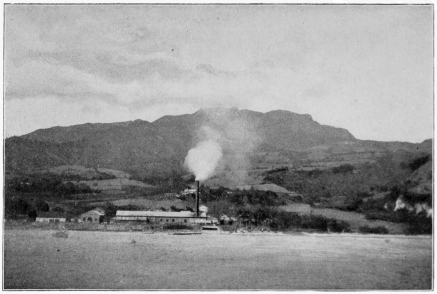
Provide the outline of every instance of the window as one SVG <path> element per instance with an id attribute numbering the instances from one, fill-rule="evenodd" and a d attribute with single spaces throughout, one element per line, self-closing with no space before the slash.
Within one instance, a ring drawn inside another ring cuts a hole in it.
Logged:
<path id="1" fill-rule="evenodd" d="M 187 223 L 187 219 L 184 219 L 184 223 Z"/>
<path id="2" fill-rule="evenodd" d="M 175 222 L 175 219 L 172 219 L 172 222 Z"/>
<path id="3" fill-rule="evenodd" d="M 166 222 L 169 222 L 169 219 L 166 219 Z"/>

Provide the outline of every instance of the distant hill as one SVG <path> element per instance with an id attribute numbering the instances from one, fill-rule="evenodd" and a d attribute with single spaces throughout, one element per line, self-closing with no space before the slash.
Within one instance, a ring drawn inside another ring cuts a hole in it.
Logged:
<path id="1" fill-rule="evenodd" d="M 193 147 L 200 138 L 199 128 L 207 126 L 222 137 L 225 155 L 238 159 L 242 153 L 249 158 L 249 166 L 264 165 L 268 162 L 278 164 L 289 164 L 301 160 L 328 160 L 335 161 L 361 159 L 365 160 L 375 158 L 382 153 L 402 151 L 432 153 L 432 140 L 427 140 L 420 144 L 400 142 L 383 142 L 358 140 L 347 130 L 319 124 L 309 114 L 298 114 L 287 111 L 278 110 L 265 113 L 245 110 L 214 108 L 200 110 L 195 113 L 175 116 L 165 116 L 153 122 L 140 120 L 118 123 L 99 123 L 41 129 L 19 137 L 13 137 L 5 139 L 5 163 L 7 172 L 25 171 L 43 168 L 49 168 L 64 165 L 80 165 L 90 167 L 111 168 L 128 172 L 151 173 L 169 171 L 173 169 L 180 169 L 188 150 Z"/>

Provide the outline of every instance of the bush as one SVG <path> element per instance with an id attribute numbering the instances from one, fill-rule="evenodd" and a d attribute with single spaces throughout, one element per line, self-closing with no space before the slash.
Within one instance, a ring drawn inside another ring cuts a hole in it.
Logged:
<path id="1" fill-rule="evenodd" d="M 177 207 L 173 206 L 172 207 L 171 205 L 170 210 L 174 212 L 179 212 L 183 210 L 184 209 L 178 209 Z"/>
<path id="2" fill-rule="evenodd" d="M 297 213 L 282 211 L 278 211 L 275 217 L 274 222 L 271 223 L 271 227 L 275 229 L 283 229 L 296 228 L 300 228 L 302 223 L 302 219 L 301 218 Z"/>
<path id="3" fill-rule="evenodd" d="M 365 234 L 387 234 L 389 233 L 387 229 L 383 226 L 373 227 L 365 226 L 361 226 L 363 227 L 359 227 L 359 232 Z"/>
<path id="4" fill-rule="evenodd" d="M 350 224 L 346 222 L 333 219 L 328 222 L 328 227 L 329 231 L 334 232 L 350 232 Z"/>
<path id="5" fill-rule="evenodd" d="M 31 221 L 35 221 L 37 217 L 37 212 L 34 210 L 32 210 L 28 212 L 28 220 Z"/>
<path id="6" fill-rule="evenodd" d="M 427 217 L 425 212 L 420 212 L 420 213 L 416 215 L 412 215 L 410 214 L 407 222 L 408 222 L 409 227 L 406 231 L 407 234 L 432 234 L 432 231 L 433 221 L 432 217 Z"/>
<path id="7" fill-rule="evenodd" d="M 430 155 L 427 155 L 423 156 L 416 158 L 412 160 L 407 164 L 408 168 L 410 168 L 411 171 L 415 171 L 416 170 L 426 163 L 431 160 L 431 156 Z"/>
<path id="8" fill-rule="evenodd" d="M 302 219 L 302 228 L 305 229 L 313 229 L 326 232 L 328 229 L 328 219 L 322 216 L 312 215 L 308 216 L 303 216 Z"/>

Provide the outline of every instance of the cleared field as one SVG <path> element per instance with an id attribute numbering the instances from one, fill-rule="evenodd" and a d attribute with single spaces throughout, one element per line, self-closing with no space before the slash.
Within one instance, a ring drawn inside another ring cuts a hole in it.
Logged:
<path id="1" fill-rule="evenodd" d="M 354 212 L 342 211 L 334 209 L 324 208 L 320 209 L 313 209 L 312 212 L 315 215 L 320 215 L 328 218 L 332 218 L 348 222 L 350 224 L 353 231 L 358 231 L 359 227 L 364 226 L 368 226 L 373 227 L 382 226 L 387 228 L 390 234 L 403 234 L 408 227 L 408 225 L 404 223 L 396 223 L 380 220 L 370 220 L 366 219 L 364 214 Z"/>
<path id="2" fill-rule="evenodd" d="M 358 232 L 360 227 L 365 226 L 374 227 L 383 226 L 388 230 L 390 234 L 403 234 L 409 226 L 404 223 L 397 223 L 380 220 L 370 220 L 366 219 L 365 215 L 360 213 L 348 211 L 343 211 L 335 209 L 327 208 L 313 208 L 307 204 L 298 203 L 294 203 L 284 206 L 280 206 L 279 208 L 289 212 L 294 212 L 307 215 L 319 215 L 328 218 L 344 221 L 350 224 L 350 229 L 354 232 Z"/>
<path id="3" fill-rule="evenodd" d="M 138 181 L 126 179 L 127 178 L 119 178 L 115 179 L 103 180 L 85 181 L 81 181 L 78 183 L 82 183 L 88 185 L 91 189 L 96 190 L 121 190 L 123 187 L 128 186 L 134 186 L 144 188 L 154 188 L 154 186 L 143 183 Z"/>
<path id="4" fill-rule="evenodd" d="M 23 230 L 12 229 L 4 231 L 4 289 L 11 289 L 432 289 L 432 237 L 375 236 L 347 235 L 241 235 L 235 234 L 219 235 L 209 234 L 180 236 L 161 234 L 93 232 L 71 231 L 68 238 L 56 238 L 52 236 L 55 231 Z"/>

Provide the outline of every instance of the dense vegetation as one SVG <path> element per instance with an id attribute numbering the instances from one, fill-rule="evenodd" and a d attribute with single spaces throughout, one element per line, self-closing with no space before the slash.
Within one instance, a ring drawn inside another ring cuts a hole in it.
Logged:
<path id="1" fill-rule="evenodd" d="M 388 230 L 385 227 L 381 226 L 376 227 L 372 228 L 368 226 L 363 226 L 359 228 L 359 232 L 365 234 L 388 234 Z"/>
<path id="2" fill-rule="evenodd" d="M 256 226 L 260 226 L 260 225 L 269 227 L 275 230 L 287 230 L 291 229 L 295 230 L 306 229 L 322 231 L 345 232 L 349 232 L 349 225 L 345 222 L 326 218 L 322 216 L 312 215 L 300 215 L 296 213 L 283 211 L 279 209 L 268 207 L 254 207 L 249 206 L 238 209 L 237 213 L 244 225 L 249 226 L 253 225 Z"/>
<path id="3" fill-rule="evenodd" d="M 343 204 L 336 206 L 337 209 L 348 210 L 364 213 L 367 219 L 377 219 L 394 222 L 408 223 L 409 227 L 408 233 L 432 233 L 432 218 L 426 216 L 426 212 L 410 212 L 406 208 L 394 211 L 395 203 L 401 196 L 404 202 L 412 206 L 418 203 L 425 204 L 432 208 L 432 193 L 417 193 L 412 190 L 418 183 L 407 179 L 412 173 L 431 160 L 430 154 L 416 156 L 406 155 L 402 158 L 395 158 L 391 154 L 379 158 L 375 164 L 364 164 L 359 166 L 345 165 L 324 170 L 316 169 L 310 171 L 278 169 L 264 173 L 264 182 L 277 184 L 291 190 L 301 193 L 307 203 L 313 204 L 336 198 L 333 196 L 342 196 L 346 199 Z M 378 194 L 383 195 L 373 200 L 372 196 Z"/>
<path id="4" fill-rule="evenodd" d="M 185 176 L 183 171 L 179 169 L 174 169 L 169 172 L 156 173 L 152 174 L 142 174 L 134 171 L 130 171 L 131 175 L 132 175 L 131 179 L 135 180 L 155 186 L 163 193 L 170 192 L 179 192 L 189 187 L 194 181 L 194 176 L 190 175 L 189 177 Z"/>
<path id="5" fill-rule="evenodd" d="M 416 170 L 428 162 L 431 161 L 431 155 L 429 154 L 425 154 L 427 155 L 420 156 L 409 161 L 410 162 L 405 162 L 401 163 L 401 167 L 405 168 L 409 168 L 411 171 L 415 171 Z"/>
<path id="6" fill-rule="evenodd" d="M 224 187 L 220 187 L 212 189 L 202 185 L 200 188 L 200 192 L 202 196 L 202 202 L 207 203 L 213 201 L 226 200 L 233 204 L 238 206 L 243 205 L 250 205 L 273 206 L 285 205 L 285 200 L 280 197 L 277 193 L 270 191 L 264 191 L 256 190 L 252 188 L 249 190 L 232 190 Z"/>
<path id="7" fill-rule="evenodd" d="M 349 165 L 343 165 L 329 169 L 322 170 L 318 169 L 307 171 L 302 170 L 292 171 L 287 169 L 266 173 L 264 179 L 265 183 L 273 183 L 285 187 L 291 191 L 295 191 L 303 195 L 310 204 L 320 201 L 320 197 L 329 198 L 335 196 L 346 196 L 350 202 L 355 202 L 360 199 L 368 197 L 375 193 L 382 192 L 386 192 L 396 188 L 406 190 L 410 187 L 405 187 L 404 181 L 411 173 L 411 172 L 430 160 L 430 155 L 415 157 L 401 161 L 393 157 L 393 155 L 388 154 L 379 158 L 375 164 L 363 164 L 356 167 Z"/>
<path id="8" fill-rule="evenodd" d="M 301 194 L 305 203 L 313 205 L 325 205 L 332 200 L 340 199 L 341 204 L 333 208 L 363 213 L 370 220 L 382 220 L 400 223 L 407 223 L 409 227 L 408 234 L 432 233 L 432 218 L 427 217 L 426 212 L 415 213 L 404 209 L 393 212 L 396 200 L 401 197 L 407 204 L 425 203 L 432 206 L 432 193 L 417 193 L 410 189 L 416 182 L 417 177 L 407 181 L 405 179 L 432 160 L 429 154 L 416 156 L 399 156 L 387 155 L 380 158 L 373 164 L 351 165 L 347 164 L 329 169 L 295 170 L 283 167 L 267 171 L 264 175 L 264 182 L 276 184 Z M 208 214 L 217 218 L 223 215 L 238 217 L 245 226 L 265 226 L 275 230 L 302 229 L 314 229 L 324 231 L 348 231 L 349 227 L 347 223 L 312 215 L 299 215 L 281 210 L 278 206 L 286 205 L 291 201 L 283 194 L 270 191 L 248 190 L 233 190 L 224 187 L 212 188 L 201 185 L 200 190 L 202 202 L 208 206 L 209 210 Z M 5 211 L 7 216 L 27 215 L 33 219 L 37 213 L 56 209 L 48 207 L 47 199 L 65 200 L 70 199 L 81 200 L 89 197 L 88 193 L 95 193 L 86 185 L 78 182 L 85 176 L 64 174 L 41 173 L 37 174 L 24 174 L 6 177 L 5 186 Z M 138 187 L 125 188 L 123 192 L 130 197 L 146 197 L 151 200 L 157 192 L 164 196 L 166 192 L 180 192 L 194 183 L 194 177 L 176 169 L 168 173 L 149 175 L 134 175 L 133 179 L 139 180 L 156 186 L 151 191 Z M 91 209 L 85 202 L 77 202 L 63 205 L 63 208 L 74 216 Z M 107 217 L 114 216 L 117 209 L 128 210 L 140 210 L 145 208 L 131 205 L 114 207 L 109 201 L 104 207 Z M 194 195 L 186 195 L 185 204 L 193 207 Z M 98 179 L 108 179 L 114 176 L 101 173 Z M 167 210 L 180 211 L 181 207 L 172 206 Z"/>
<path id="9" fill-rule="evenodd" d="M 6 179 L 5 187 L 7 192 L 12 193 L 16 192 L 21 193 L 54 193 L 62 195 L 67 195 L 83 193 L 91 193 L 93 192 L 89 186 L 83 183 L 74 183 L 65 179 L 64 177 L 56 174 L 50 173 L 46 173 L 42 174 L 28 174 L 11 177 Z"/>

